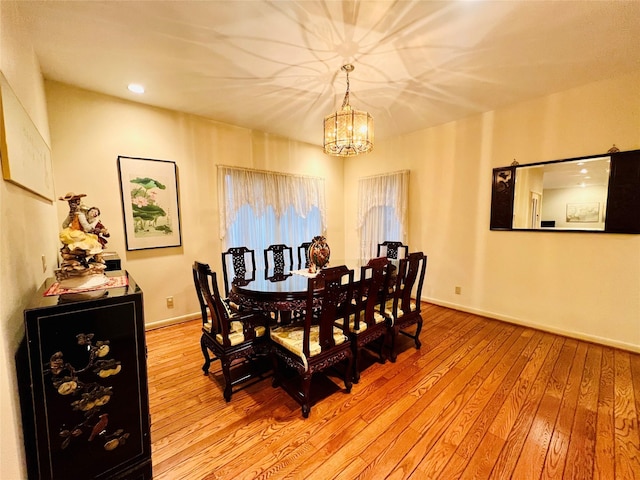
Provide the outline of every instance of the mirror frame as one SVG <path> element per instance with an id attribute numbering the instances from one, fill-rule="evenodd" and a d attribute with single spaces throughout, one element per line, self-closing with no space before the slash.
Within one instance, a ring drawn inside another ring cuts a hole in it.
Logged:
<path id="1" fill-rule="evenodd" d="M 494 168 L 492 181 L 490 230 L 508 231 L 606 233 L 640 234 L 640 149 L 622 152 L 609 152 L 601 154 L 528 164 Z M 564 162 L 574 162 L 608 156 L 611 160 L 606 209 L 605 225 L 604 230 L 562 229 L 543 228 L 535 229 L 513 228 L 515 182 L 517 177 L 518 169 L 528 167 Z"/>

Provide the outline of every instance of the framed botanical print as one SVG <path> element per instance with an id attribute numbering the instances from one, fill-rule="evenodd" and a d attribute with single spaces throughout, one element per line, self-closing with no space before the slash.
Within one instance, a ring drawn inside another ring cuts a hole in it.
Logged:
<path id="1" fill-rule="evenodd" d="M 118 156 L 118 166 L 127 250 L 134 250 L 181 246 L 181 240 L 177 170 L 176 163 L 171 161 L 131 157 Z"/>

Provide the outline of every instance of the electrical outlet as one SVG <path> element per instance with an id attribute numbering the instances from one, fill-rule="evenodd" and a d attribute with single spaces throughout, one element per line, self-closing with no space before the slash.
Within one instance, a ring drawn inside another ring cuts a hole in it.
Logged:
<path id="1" fill-rule="evenodd" d="M 174 306 L 174 300 L 173 296 L 170 296 L 166 298 L 166 302 L 167 308 L 173 308 Z"/>
<path id="2" fill-rule="evenodd" d="M 43 254 L 41 257 L 43 273 L 45 273 L 47 269 L 47 265 L 46 256 Z"/>
<path id="3" fill-rule="evenodd" d="M 455 289 L 455 294 L 461 294 L 461 288 L 460 286 L 456 286 Z"/>

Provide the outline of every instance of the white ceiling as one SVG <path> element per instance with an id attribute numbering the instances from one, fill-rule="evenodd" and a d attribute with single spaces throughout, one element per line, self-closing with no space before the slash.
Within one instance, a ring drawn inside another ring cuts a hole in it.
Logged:
<path id="1" fill-rule="evenodd" d="M 356 69 L 350 76 L 351 106 L 373 114 L 377 139 L 395 136 L 640 69 L 640 1 L 299 1 L 207 0 L 195 1 L 17 1 L 46 78 L 114 96 L 189 113 L 318 145 L 322 144 L 322 119 L 341 105 L 347 80 L 340 67 L 352 62 Z M 132 95 L 125 87 L 132 81 L 147 87 L 144 96 Z"/>

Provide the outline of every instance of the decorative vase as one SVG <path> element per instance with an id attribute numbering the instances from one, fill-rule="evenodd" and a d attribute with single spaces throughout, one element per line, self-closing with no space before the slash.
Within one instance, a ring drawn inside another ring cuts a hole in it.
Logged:
<path id="1" fill-rule="evenodd" d="M 321 269 L 328 265 L 330 254 L 330 248 L 324 236 L 315 236 L 312 241 L 308 251 L 310 264 L 309 271 L 314 273 L 317 269 Z"/>

